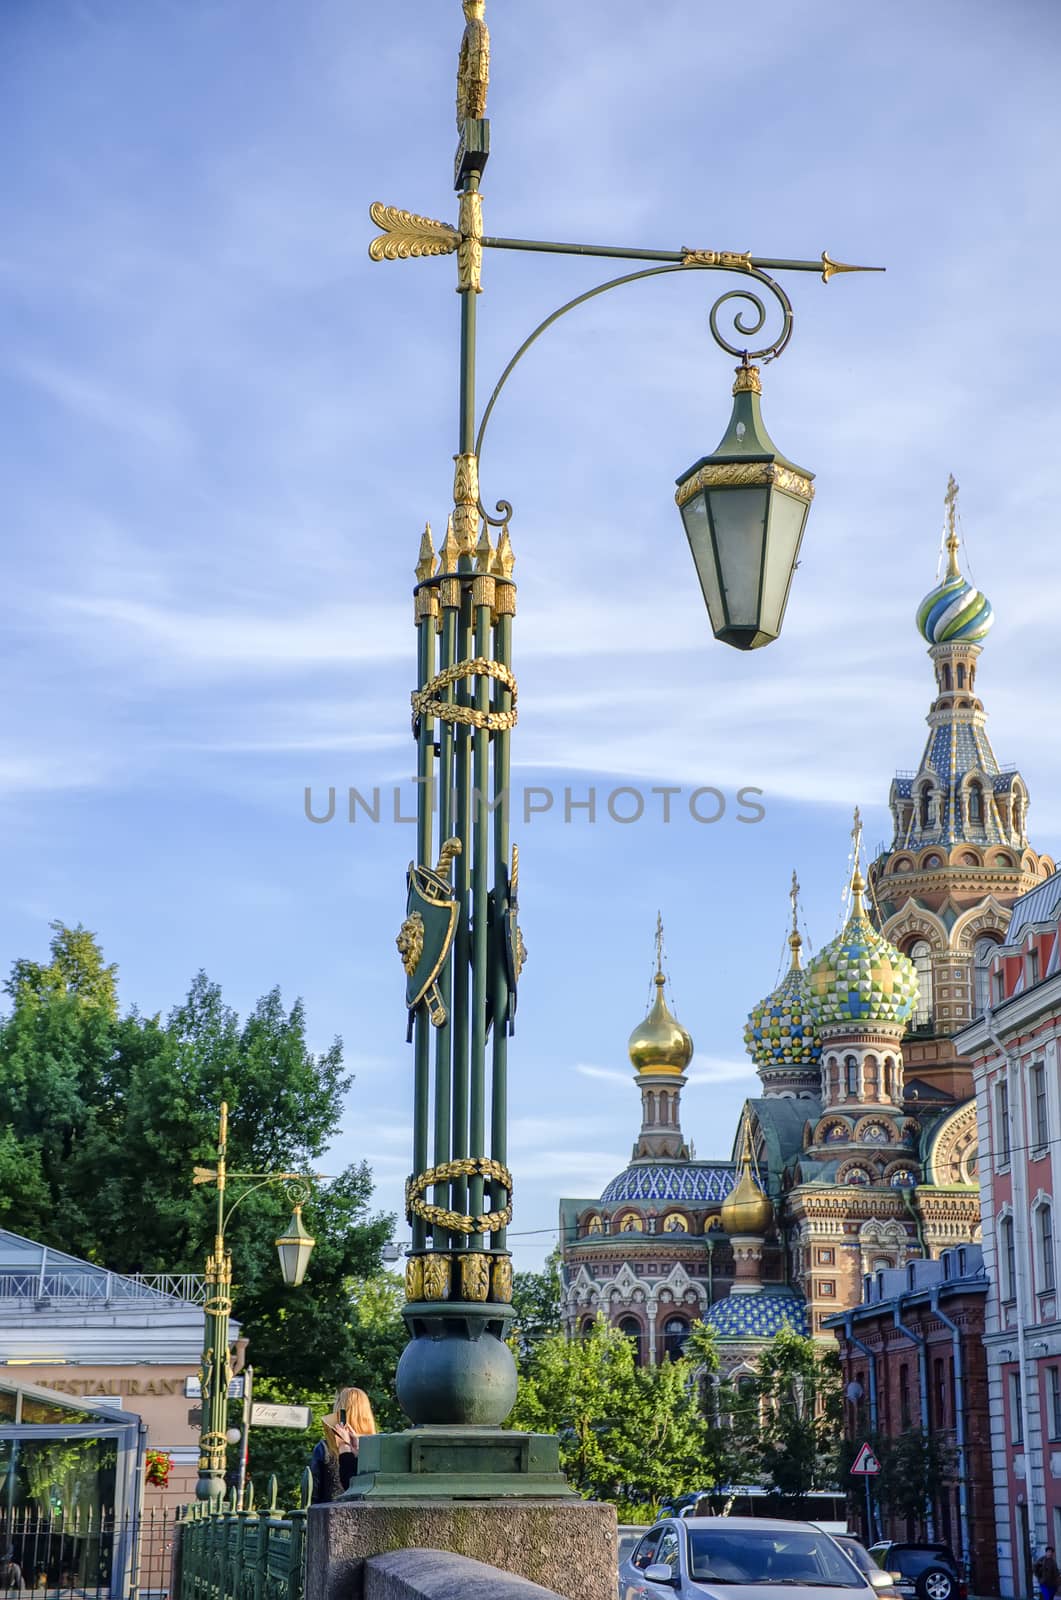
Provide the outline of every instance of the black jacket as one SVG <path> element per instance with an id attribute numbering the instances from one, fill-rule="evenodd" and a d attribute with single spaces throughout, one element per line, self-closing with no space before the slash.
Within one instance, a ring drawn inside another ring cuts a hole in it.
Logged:
<path id="1" fill-rule="evenodd" d="M 319 1440 L 311 1454 L 310 1467 L 313 1483 L 313 1504 L 331 1503 L 340 1497 L 358 1471 L 358 1454 L 352 1451 L 345 1451 L 336 1457 L 330 1453 L 324 1440 Z"/>

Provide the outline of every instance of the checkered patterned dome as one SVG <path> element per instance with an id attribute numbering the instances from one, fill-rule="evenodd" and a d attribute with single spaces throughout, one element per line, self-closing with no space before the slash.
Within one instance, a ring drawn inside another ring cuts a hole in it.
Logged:
<path id="1" fill-rule="evenodd" d="M 791 1065 L 814 1066 L 820 1058 L 821 1048 L 812 1017 L 805 975 L 797 965 L 793 965 L 778 988 L 751 1010 L 744 1032 L 745 1047 L 758 1068 L 767 1070 Z"/>
<path id="2" fill-rule="evenodd" d="M 789 1329 L 804 1337 L 810 1333 L 805 1302 L 791 1294 L 764 1291 L 759 1293 L 732 1294 L 712 1304 L 704 1313 L 703 1322 L 712 1328 L 720 1339 L 771 1339 L 783 1329 Z"/>
<path id="3" fill-rule="evenodd" d="M 917 973 L 911 960 L 900 952 L 873 927 L 861 903 L 861 879 L 856 874 L 854 910 L 839 937 L 826 946 L 812 961 L 806 976 L 812 1014 L 818 1029 L 845 1023 L 867 1028 L 877 1024 L 904 1024 L 914 1012 L 918 996 Z"/>

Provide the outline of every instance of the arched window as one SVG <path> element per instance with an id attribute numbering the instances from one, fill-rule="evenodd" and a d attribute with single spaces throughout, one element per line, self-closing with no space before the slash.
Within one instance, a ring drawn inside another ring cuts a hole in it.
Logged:
<path id="1" fill-rule="evenodd" d="M 645 1099 L 646 1109 L 646 1120 L 649 1125 L 655 1125 L 657 1120 L 657 1104 L 655 1092 L 649 1091 L 646 1095 Z"/>
<path id="2" fill-rule="evenodd" d="M 1039 1289 L 1043 1293 L 1053 1291 L 1056 1283 L 1055 1257 L 1052 1218 L 1052 1205 L 1048 1202 L 1044 1202 L 1038 1207 L 1037 1217 Z"/>
<path id="3" fill-rule="evenodd" d="M 619 1329 L 633 1344 L 635 1364 L 639 1366 L 643 1364 L 644 1352 L 644 1338 L 640 1323 L 634 1317 L 624 1317 L 618 1324 Z"/>
<path id="4" fill-rule="evenodd" d="M 927 830 L 931 824 L 932 806 L 932 790 L 930 785 L 926 785 L 920 790 L 919 805 L 920 809 L 919 816 L 919 825 L 922 831 Z"/>
<path id="5" fill-rule="evenodd" d="M 957 669 L 957 685 L 958 689 L 965 689 L 965 674 L 966 670 L 964 664 L 958 662 Z"/>
<path id="6" fill-rule="evenodd" d="M 1022 798 L 1018 792 L 1013 796 L 1012 809 L 1013 831 L 1019 840 L 1023 838 L 1023 817 Z"/>
<path id="7" fill-rule="evenodd" d="M 889 1056 L 884 1058 L 883 1067 L 883 1092 L 889 1098 L 894 1098 L 896 1093 L 896 1071 L 894 1058 Z"/>
<path id="8" fill-rule="evenodd" d="M 663 1336 L 663 1354 L 673 1360 L 678 1360 L 684 1352 L 684 1348 L 689 1332 L 689 1327 L 684 1318 L 677 1316 L 668 1319 L 664 1325 Z"/>
<path id="9" fill-rule="evenodd" d="M 931 1025 L 933 1014 L 933 979 L 931 953 L 931 948 L 926 940 L 918 940 L 910 948 L 908 952 L 917 972 L 919 995 L 914 1017 L 914 1026 L 925 1027 Z"/>
<path id="10" fill-rule="evenodd" d="M 950 664 L 944 664 L 942 668 L 942 686 L 945 692 L 952 690 L 952 678 Z"/>
<path id="11" fill-rule="evenodd" d="M 976 943 L 974 950 L 975 1014 L 980 1015 L 987 1009 L 991 1002 L 990 987 L 990 973 L 997 949 L 996 941 L 988 937 L 982 937 Z"/>
<path id="12" fill-rule="evenodd" d="M 859 1064 L 856 1056 L 850 1055 L 845 1058 L 845 1082 L 846 1092 L 849 1097 L 858 1095 L 860 1091 L 860 1081 Z"/>
<path id="13" fill-rule="evenodd" d="M 982 824 L 984 811 L 983 802 L 983 790 L 978 780 L 973 780 L 969 785 L 967 803 L 967 816 L 970 824 Z"/>

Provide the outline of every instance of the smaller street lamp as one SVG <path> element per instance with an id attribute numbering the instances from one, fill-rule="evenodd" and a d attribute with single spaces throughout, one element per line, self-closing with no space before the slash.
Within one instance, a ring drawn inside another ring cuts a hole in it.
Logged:
<path id="1" fill-rule="evenodd" d="M 220 1108 L 216 1167 L 194 1167 L 192 1185 L 211 1184 L 217 1192 L 214 1244 L 206 1262 L 204 1313 L 204 1347 L 200 1371 L 201 1405 L 197 1499 L 211 1502 L 224 1494 L 229 1382 L 233 1376 L 227 1329 L 232 1308 L 232 1260 L 224 1234 L 234 1211 L 250 1193 L 278 1182 L 291 1186 L 294 1212 L 285 1234 L 276 1240 L 284 1283 L 294 1287 L 301 1283 L 315 1242 L 301 1221 L 301 1206 L 309 1196 L 311 1177 L 292 1173 L 230 1173 L 227 1169 L 228 1105 L 223 1101 Z M 244 1183 L 242 1191 L 225 1209 L 229 1183 Z"/>
<path id="2" fill-rule="evenodd" d="M 727 431 L 715 452 L 702 458 L 679 479 L 676 496 L 715 637 L 741 650 L 759 649 L 779 636 L 813 492 L 813 475 L 778 452 L 764 426 L 760 406 L 762 387 L 758 368 L 744 360 L 736 370 L 733 410 Z"/>

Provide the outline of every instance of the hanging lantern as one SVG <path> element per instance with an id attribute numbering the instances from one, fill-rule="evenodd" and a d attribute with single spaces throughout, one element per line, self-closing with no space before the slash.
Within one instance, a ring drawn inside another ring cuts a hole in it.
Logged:
<path id="1" fill-rule="evenodd" d="M 732 414 L 727 432 L 714 453 L 701 459 L 679 479 L 676 495 L 715 637 L 743 651 L 758 648 L 773 641 L 780 632 L 813 491 L 812 475 L 780 454 L 767 433 L 760 412 L 761 381 L 758 368 L 744 362 L 737 370 Z"/>
<path id="2" fill-rule="evenodd" d="M 295 1287 L 301 1284 L 316 1240 L 306 1230 L 302 1221 L 300 1204 L 296 1204 L 285 1234 L 276 1239 L 282 1277 L 286 1286 Z"/>

